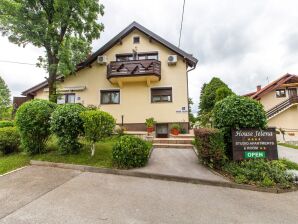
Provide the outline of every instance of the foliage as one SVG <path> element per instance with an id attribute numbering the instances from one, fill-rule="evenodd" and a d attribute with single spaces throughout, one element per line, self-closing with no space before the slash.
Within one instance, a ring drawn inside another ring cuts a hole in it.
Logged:
<path id="1" fill-rule="evenodd" d="M 6 118 L 6 114 L 10 106 L 10 91 L 8 87 L 0 75 L 0 120 Z"/>
<path id="2" fill-rule="evenodd" d="M 116 166 L 122 168 L 128 168 L 141 167 L 145 165 L 147 163 L 149 155 L 150 149 L 150 144 L 139 138 L 134 136 L 122 136 L 116 144 L 114 145 L 113 150 L 113 161 Z"/>
<path id="3" fill-rule="evenodd" d="M 232 156 L 231 147 L 231 130 L 239 128 L 265 128 L 267 121 L 266 114 L 264 110 L 262 105 L 258 102 L 252 99 L 245 97 L 240 96 L 232 95 L 218 102 L 215 106 L 213 112 L 213 117 L 214 127 L 221 129 L 224 133 L 225 137 L 225 143 L 227 148 L 227 152 L 230 157 Z"/>
<path id="4" fill-rule="evenodd" d="M 206 128 L 199 128 L 201 129 L 196 129 L 194 130 L 195 138 L 195 143 L 194 143 L 198 151 L 198 156 L 200 161 L 204 164 L 212 168 L 220 169 L 223 164 L 224 166 L 225 160 L 226 162 L 225 148 L 223 134 L 220 130 L 216 129 Z"/>
<path id="5" fill-rule="evenodd" d="M 56 82 L 57 74 L 63 75 L 67 75 L 75 72 L 76 65 L 85 59 L 91 50 L 91 44 L 92 40 L 100 37 L 100 33 L 103 29 L 103 24 L 98 22 L 98 16 L 103 14 L 103 6 L 96 0 L 61 0 L 43 1 L 33 0 L 29 1 L 9 0 L 2 0 L 0 6 L 0 30 L 4 36 L 7 36 L 10 41 L 16 44 L 25 46 L 26 44 L 30 43 L 37 47 L 44 47 L 46 57 L 40 57 L 38 65 L 47 69 L 49 76 L 48 80 L 49 86 L 49 99 L 55 102 L 57 97 L 56 92 Z"/>
<path id="6" fill-rule="evenodd" d="M 17 111 L 15 123 L 19 130 L 21 138 L 21 143 L 24 149 L 31 154 L 34 154 L 43 152 L 45 147 L 45 143 L 48 139 L 50 135 L 50 118 L 52 113 L 56 107 L 56 104 L 45 100 L 31 100 L 21 105 Z"/>
<path id="7" fill-rule="evenodd" d="M 147 118 L 145 121 L 147 127 L 154 127 L 154 126 L 156 122 L 153 117 L 149 117 L 151 118 Z"/>
<path id="8" fill-rule="evenodd" d="M 108 113 L 103 111 L 97 110 L 89 110 L 82 112 L 81 117 L 84 123 L 83 128 L 84 126 L 84 133 L 87 140 L 92 143 L 91 150 L 91 155 L 94 156 L 95 150 L 95 143 L 107 137 L 112 135 L 115 127 L 116 123 L 115 119 Z"/>
<path id="9" fill-rule="evenodd" d="M 255 184 L 261 186 L 268 187 L 277 186 L 283 188 L 288 188 L 292 186 L 292 182 L 293 178 L 291 175 L 286 172 L 286 166 L 283 162 L 279 161 L 268 161 L 261 159 L 254 159 L 250 160 L 246 160 L 238 163 L 234 162 L 227 163 L 223 168 L 223 170 L 233 176 L 235 182 L 243 184 Z"/>
<path id="10" fill-rule="evenodd" d="M 59 105 L 56 109 L 52 114 L 51 121 L 51 131 L 56 134 L 58 138 L 58 142 L 60 153 L 63 154 L 78 153 L 82 145 L 78 141 L 78 136 L 83 133 L 83 121 L 80 115 L 85 109 L 82 105 L 78 104 L 62 104 L 64 105 Z"/>
<path id="11" fill-rule="evenodd" d="M 19 133 L 15 127 L 5 127 L 0 129 L 0 152 L 2 152 L 4 154 L 12 153 L 17 151 L 20 144 L 20 137 Z"/>
<path id="12" fill-rule="evenodd" d="M 221 87 L 217 89 L 216 92 L 215 102 L 221 101 L 222 100 L 227 97 L 231 95 L 234 95 L 233 91 L 227 87 Z"/>
<path id="13" fill-rule="evenodd" d="M 202 126 L 210 126 L 211 122 L 212 111 L 214 107 L 217 100 L 222 99 L 227 95 L 225 94 L 233 94 L 233 93 L 223 81 L 216 77 L 215 77 L 207 84 L 203 85 L 200 96 L 199 112 L 199 116 L 198 117 Z"/>
<path id="14" fill-rule="evenodd" d="M 197 119 L 196 118 L 192 112 L 191 107 L 194 103 L 193 102 L 192 98 L 188 98 L 188 107 L 189 121 L 191 126 L 193 126 L 195 123 Z"/>
<path id="15" fill-rule="evenodd" d="M 9 127 L 13 127 L 14 126 L 14 122 L 13 121 L 3 120 L 4 121 L 0 121 L 0 128 Z"/>
<path id="16" fill-rule="evenodd" d="M 124 133 L 126 130 L 126 128 L 122 126 L 116 125 L 114 131 L 117 135 L 119 137 L 123 135 L 124 135 Z"/>
<path id="17" fill-rule="evenodd" d="M 289 160 L 285 159 L 280 159 L 279 161 L 285 165 L 288 170 L 298 170 L 298 164 Z"/>
<path id="18" fill-rule="evenodd" d="M 171 130 L 175 129 L 181 131 L 181 126 L 179 124 L 175 123 L 171 125 L 170 128 Z"/>

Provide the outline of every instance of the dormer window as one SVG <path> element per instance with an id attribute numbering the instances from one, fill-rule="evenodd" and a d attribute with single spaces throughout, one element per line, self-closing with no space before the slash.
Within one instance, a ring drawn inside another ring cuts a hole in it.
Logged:
<path id="1" fill-rule="evenodd" d="M 279 98 L 286 97 L 286 90 L 284 89 L 279 89 L 277 90 L 276 91 L 276 97 Z"/>
<path id="2" fill-rule="evenodd" d="M 134 38 L 133 36 L 133 43 L 135 44 L 139 44 L 140 42 L 140 37 L 139 36 L 135 36 Z"/>

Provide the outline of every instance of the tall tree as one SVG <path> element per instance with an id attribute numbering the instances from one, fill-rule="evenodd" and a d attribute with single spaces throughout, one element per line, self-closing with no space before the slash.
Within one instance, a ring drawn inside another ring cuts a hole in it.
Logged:
<path id="1" fill-rule="evenodd" d="M 223 81 L 216 77 L 213 77 L 209 83 L 208 84 L 204 84 L 201 90 L 199 108 L 198 118 L 202 126 L 211 126 L 211 119 L 212 111 L 214 107 L 216 102 L 223 99 L 224 98 L 229 95 L 234 94 L 230 88 Z"/>
<path id="2" fill-rule="evenodd" d="M 0 75 L 0 119 L 4 119 L 3 118 L 5 114 L 9 108 L 10 104 L 10 91 L 4 80 L 3 80 Z"/>
<path id="3" fill-rule="evenodd" d="M 192 126 L 196 121 L 196 119 L 194 115 L 191 110 L 191 106 L 194 104 L 192 98 L 188 98 L 188 106 L 189 120 Z"/>
<path id="4" fill-rule="evenodd" d="M 98 0 L 0 0 L 0 32 L 12 42 L 19 45 L 25 46 L 30 43 L 37 47 L 41 47 L 45 49 L 45 55 L 39 57 L 37 65 L 46 69 L 48 73 L 49 99 L 55 103 L 57 99 L 56 88 L 57 75 L 61 75 L 65 76 L 76 72 L 76 64 L 84 60 L 91 51 L 91 44 L 92 40 L 100 37 L 100 32 L 104 29 L 103 24 L 98 22 L 98 17 L 103 15 L 103 5 L 99 4 Z"/>

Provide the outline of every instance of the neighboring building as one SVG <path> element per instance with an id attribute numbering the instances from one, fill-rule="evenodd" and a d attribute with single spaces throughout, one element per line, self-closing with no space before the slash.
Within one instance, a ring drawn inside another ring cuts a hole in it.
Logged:
<path id="1" fill-rule="evenodd" d="M 277 129 L 281 128 L 287 132 L 294 136 L 298 134 L 298 97 L 297 93 L 298 85 L 298 76 L 289 74 L 285 75 L 262 88 L 261 86 L 257 86 L 257 91 L 250 93 L 246 95 L 261 102 L 267 114 L 268 120 L 268 126 L 276 127 Z"/>
<path id="2" fill-rule="evenodd" d="M 123 124 L 129 131 L 146 131 L 145 118 L 153 117 L 157 122 L 156 128 L 157 136 L 168 136 L 170 124 L 175 123 L 180 123 L 187 131 L 189 126 L 188 109 L 188 81 L 187 74 L 190 69 L 194 69 L 197 63 L 197 59 L 135 22 L 134 22 L 122 31 L 82 63 L 78 65 L 76 74 L 59 79 L 58 86 L 58 90 L 61 95 L 57 103 L 80 103 L 86 106 L 91 105 L 99 106 L 103 110 L 108 112 L 114 116 L 118 124 Z M 48 99 L 48 93 L 47 82 L 45 81 L 23 92 L 23 96 L 40 99 Z"/>

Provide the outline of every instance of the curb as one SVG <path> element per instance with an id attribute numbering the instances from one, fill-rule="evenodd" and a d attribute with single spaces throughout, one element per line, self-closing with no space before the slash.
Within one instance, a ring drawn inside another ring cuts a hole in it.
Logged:
<path id="1" fill-rule="evenodd" d="M 29 166 L 27 165 L 22 167 L 21 167 L 14 170 L 12 170 L 3 174 L 0 175 L 0 177 L 2 177 L 10 174 L 21 170 Z"/>
<path id="2" fill-rule="evenodd" d="M 30 165 L 40 166 L 44 166 L 51 167 L 69 169 L 78 170 L 83 172 L 87 172 L 100 173 L 117 175 L 135 177 L 155 179 L 160 180 L 187 183 L 204 185 L 222 187 L 246 190 L 262 192 L 273 193 L 283 193 L 290 192 L 298 190 L 296 189 L 287 189 L 267 188 L 259 187 L 250 185 L 238 184 L 231 182 L 226 182 L 210 180 L 203 179 L 197 178 L 185 177 L 169 175 L 162 174 L 146 173 L 135 171 L 115 169 L 102 168 L 82 165 L 67 164 L 61 163 L 48 162 L 44 161 L 30 160 Z"/>

